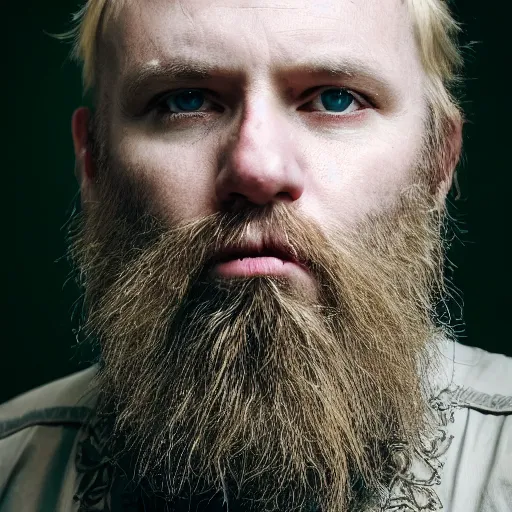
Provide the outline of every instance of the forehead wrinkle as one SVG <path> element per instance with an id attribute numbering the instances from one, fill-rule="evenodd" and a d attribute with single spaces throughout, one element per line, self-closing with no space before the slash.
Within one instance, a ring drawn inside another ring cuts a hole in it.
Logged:
<path id="1" fill-rule="evenodd" d="M 228 9 L 243 10 L 298 10 L 302 8 L 298 7 L 275 6 L 218 6 L 219 9 L 223 9 L 230 10 Z"/>

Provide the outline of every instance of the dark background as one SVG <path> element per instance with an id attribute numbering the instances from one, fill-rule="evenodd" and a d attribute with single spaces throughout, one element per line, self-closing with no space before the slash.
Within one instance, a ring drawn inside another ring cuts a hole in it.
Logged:
<path id="1" fill-rule="evenodd" d="M 62 32 L 69 28 L 70 14 L 78 9 L 79 2 L 67 0 L 26 0 L 15 5 L 10 1 L 2 16 L 7 37 L 3 55 L 3 112 L 4 178 L 3 199 L 5 204 L 3 247 L 7 280 L 3 320 L 5 324 L 0 353 L 0 402 L 28 389 L 87 366 L 87 355 L 77 354 L 74 330 L 77 326 L 71 315 L 77 292 L 72 283 L 64 284 L 70 271 L 65 260 L 64 227 L 77 193 L 77 185 L 73 173 L 74 161 L 70 131 L 70 121 L 73 109 L 82 103 L 80 69 L 68 59 L 69 46 L 44 34 Z M 450 251 L 450 258 L 457 267 L 452 279 L 464 298 L 464 319 L 454 307 L 453 323 L 458 325 L 459 342 L 512 356 L 512 348 L 509 342 L 509 271 L 507 254 L 510 214 L 508 151 L 510 147 L 509 70 L 510 65 L 509 18 L 505 13 L 486 9 L 486 3 L 479 0 L 458 0 L 455 10 L 465 30 L 461 40 L 466 47 L 465 92 L 462 103 L 468 120 L 464 137 L 464 157 L 458 173 L 462 197 L 455 201 L 455 192 L 451 194 L 452 210 L 463 230 Z"/>

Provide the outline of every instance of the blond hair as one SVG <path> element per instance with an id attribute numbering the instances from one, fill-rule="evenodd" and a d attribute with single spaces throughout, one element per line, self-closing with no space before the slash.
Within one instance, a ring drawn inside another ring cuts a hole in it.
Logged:
<path id="1" fill-rule="evenodd" d="M 404 0 L 408 6 L 420 55 L 427 78 L 427 97 L 435 115 L 445 119 L 454 119 L 460 117 L 459 110 L 451 92 L 453 85 L 458 82 L 458 73 L 463 63 L 456 37 L 460 29 L 451 14 L 446 0 Z M 73 56 L 83 64 L 83 83 L 86 91 L 94 87 L 97 80 L 97 57 L 98 37 L 105 33 L 109 20 L 117 16 L 126 0 L 87 0 L 83 7 L 73 16 L 74 28 L 63 36 L 74 39 Z"/>

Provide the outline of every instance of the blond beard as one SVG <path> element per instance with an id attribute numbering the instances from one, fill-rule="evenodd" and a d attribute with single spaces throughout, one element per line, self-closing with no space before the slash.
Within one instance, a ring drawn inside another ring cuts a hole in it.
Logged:
<path id="1" fill-rule="evenodd" d="M 137 477 L 149 480 L 169 497 L 207 492 L 220 493 L 226 502 L 236 500 L 244 511 L 304 510 L 313 503 L 326 512 L 345 512 L 369 503 L 386 484 L 392 469 L 389 446 L 398 440 L 413 447 L 419 431 L 428 427 L 426 400 L 429 366 L 425 355 L 436 331 L 434 305 L 443 293 L 442 212 L 422 186 L 412 186 L 403 192 L 392 210 L 367 216 L 352 230 L 331 231 L 326 237 L 315 224 L 285 203 L 234 214 L 222 213 L 169 229 L 158 219 L 144 214 L 144 202 L 137 184 L 121 186 L 105 166 L 102 196 L 75 225 L 70 252 L 80 272 L 88 313 L 85 331 L 100 340 L 102 367 L 97 381 L 115 422 L 115 434 L 123 436 L 124 450 L 134 455 Z M 288 281 L 267 276 L 228 281 L 213 278 L 208 271 L 212 256 L 220 249 L 241 243 L 248 229 L 281 238 L 305 262 L 317 284 L 318 296 L 310 299 Z"/>

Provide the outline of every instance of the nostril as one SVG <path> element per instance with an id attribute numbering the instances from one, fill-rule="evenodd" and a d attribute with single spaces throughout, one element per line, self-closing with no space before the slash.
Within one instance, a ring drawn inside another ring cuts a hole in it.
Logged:
<path id="1" fill-rule="evenodd" d="M 276 194 L 276 198 L 279 198 L 280 200 L 289 201 L 293 201 L 293 198 L 290 193 L 286 192 L 280 192 Z"/>
<path id="2" fill-rule="evenodd" d="M 240 211 L 246 208 L 250 202 L 247 197 L 239 193 L 233 192 L 228 195 L 228 197 L 223 201 L 223 205 L 226 210 L 233 212 Z"/>

